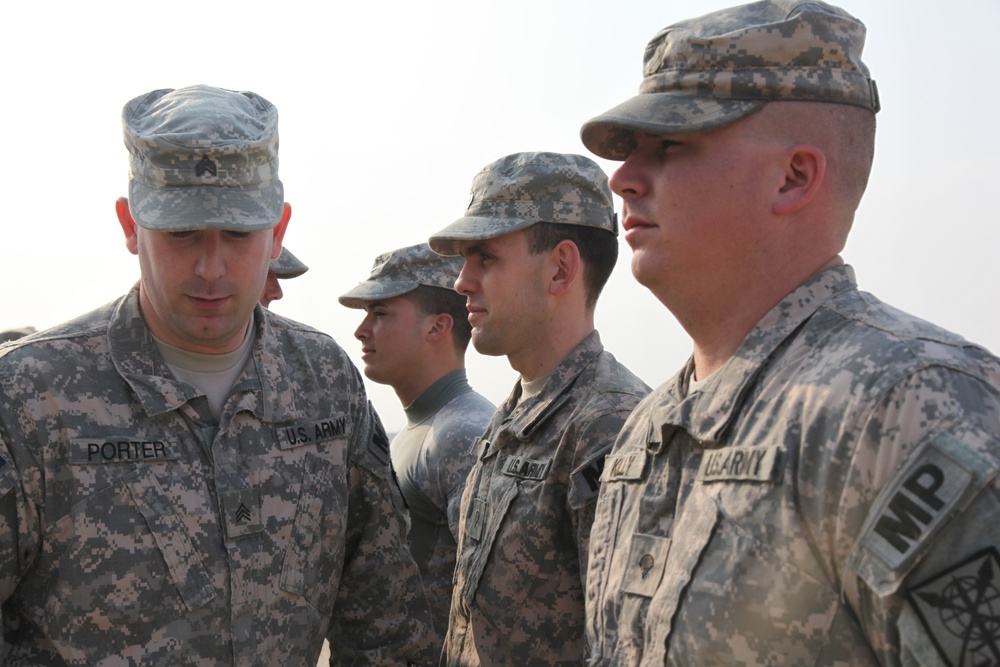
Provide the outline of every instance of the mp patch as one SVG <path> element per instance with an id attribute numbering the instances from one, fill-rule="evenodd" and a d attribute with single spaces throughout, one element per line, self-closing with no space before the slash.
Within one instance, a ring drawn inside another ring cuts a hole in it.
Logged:
<path id="1" fill-rule="evenodd" d="M 990 547 L 914 587 L 908 593 L 908 598 L 929 635 L 944 660 L 953 667 L 965 666 L 1000 665 L 1000 558 L 996 549 Z"/>
<path id="2" fill-rule="evenodd" d="M 668 538 L 646 534 L 634 534 L 632 538 L 630 550 L 622 586 L 623 592 L 652 598 L 663 576 L 672 540 Z"/>
<path id="3" fill-rule="evenodd" d="M 700 463 L 696 480 L 703 483 L 726 481 L 774 482 L 780 470 L 780 449 L 777 445 L 768 447 L 728 447 L 712 450 L 706 450 Z"/>
<path id="4" fill-rule="evenodd" d="M 587 502 L 597 496 L 600 488 L 600 481 L 606 460 L 606 450 L 571 472 L 571 481 L 576 497 L 583 502 Z"/>
<path id="5" fill-rule="evenodd" d="M 917 553 L 917 547 L 943 523 L 973 480 L 973 473 L 960 461 L 948 455 L 935 441 L 932 441 L 897 473 L 876 500 L 862 534 L 862 543 L 892 569 L 898 570 Z"/>

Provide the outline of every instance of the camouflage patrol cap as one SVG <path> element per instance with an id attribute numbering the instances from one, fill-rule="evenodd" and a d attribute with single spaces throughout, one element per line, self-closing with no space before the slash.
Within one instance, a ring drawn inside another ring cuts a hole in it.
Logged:
<path id="1" fill-rule="evenodd" d="M 0 331 L 0 343 L 14 341 L 36 332 L 34 327 L 29 326 L 22 328 L 16 328 Z"/>
<path id="2" fill-rule="evenodd" d="M 427 244 L 419 244 L 384 253 L 376 257 L 368 279 L 360 283 L 339 297 L 339 302 L 346 307 L 364 309 L 367 302 L 399 296 L 412 291 L 421 285 L 444 288 L 452 291 L 463 265 L 463 259 L 456 257 L 447 257 L 434 253 Z"/>
<path id="3" fill-rule="evenodd" d="M 587 149 L 606 159 L 625 160 L 634 147 L 632 133 L 673 134 L 702 131 L 721 127 L 753 113 L 771 101 L 820 101 L 854 105 L 876 112 L 880 109 L 876 86 L 861 58 L 866 32 L 865 26 L 857 19 L 838 8 L 822 2 L 798 0 L 763 0 L 676 23 L 658 32 L 647 45 L 644 57 L 643 79 L 638 95 L 583 124 L 581 138 Z"/>
<path id="4" fill-rule="evenodd" d="M 617 221 L 607 176 L 593 160 L 579 155 L 542 152 L 529 152 L 508 155 L 484 167 L 474 178 L 468 207 L 463 217 L 429 238 L 429 245 L 434 251 L 444 255 L 458 255 L 458 242 L 495 238 L 526 228 L 538 222 L 576 225 L 602 229 L 617 235 Z"/>
<path id="5" fill-rule="evenodd" d="M 282 216 L 284 199 L 282 182 L 278 179 L 278 116 L 276 108 L 265 99 L 251 92 L 237 92 L 201 85 L 184 88 L 156 90 L 129 101 L 123 109 L 124 140 L 130 154 L 129 208 L 137 224 L 147 229 L 163 231 L 181 231 L 206 228 L 245 231 L 273 228 Z"/>
<path id="6" fill-rule="evenodd" d="M 283 247 L 279 257 L 269 263 L 269 272 L 275 273 L 278 278 L 287 279 L 298 277 L 308 271 L 309 267 L 300 260 L 285 247 Z"/>

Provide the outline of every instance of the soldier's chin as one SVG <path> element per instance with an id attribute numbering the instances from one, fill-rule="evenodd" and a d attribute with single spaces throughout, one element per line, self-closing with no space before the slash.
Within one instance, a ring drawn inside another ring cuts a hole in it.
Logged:
<path id="1" fill-rule="evenodd" d="M 472 344 L 478 353 L 489 356 L 503 356 L 505 353 L 500 344 L 495 338 L 490 336 L 481 329 L 473 328 L 472 333 Z"/>

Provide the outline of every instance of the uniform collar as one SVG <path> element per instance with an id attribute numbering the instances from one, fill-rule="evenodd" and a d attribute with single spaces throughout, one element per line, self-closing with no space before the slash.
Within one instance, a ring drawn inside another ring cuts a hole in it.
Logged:
<path id="1" fill-rule="evenodd" d="M 651 448 L 658 449 L 669 437 L 669 431 L 676 427 L 684 430 L 700 441 L 719 442 L 723 441 L 756 379 L 778 347 L 826 303 L 840 293 L 857 288 L 854 270 L 848 265 L 839 265 L 815 275 L 787 296 L 767 313 L 750 332 L 730 359 L 703 384 L 698 392 L 686 396 L 687 380 L 691 373 L 693 361 L 689 360 L 684 369 L 665 385 L 666 398 L 651 415 L 648 443 Z"/>
<path id="2" fill-rule="evenodd" d="M 528 440 L 571 396 L 571 391 L 578 377 L 604 350 L 598 332 L 594 330 L 576 346 L 562 361 L 550 375 L 539 394 L 517 406 L 520 389 L 520 381 L 502 407 L 502 413 L 509 416 L 504 419 L 508 422 L 508 430 L 519 440 Z"/>
<path id="3" fill-rule="evenodd" d="M 154 416 L 178 409 L 185 403 L 201 394 L 191 386 L 175 379 L 155 345 L 151 334 L 140 313 L 138 284 L 115 306 L 108 330 L 108 338 L 111 357 L 117 370 L 134 391 L 148 415 Z M 241 394 L 236 410 L 250 410 L 262 421 L 284 421 L 301 417 L 303 413 L 296 408 L 294 399 L 285 403 L 285 397 L 278 391 L 280 375 L 284 368 L 280 361 L 280 350 L 266 311 L 258 303 L 254 312 L 254 326 L 251 334 L 255 337 L 250 359 L 233 386 L 232 392 Z"/>

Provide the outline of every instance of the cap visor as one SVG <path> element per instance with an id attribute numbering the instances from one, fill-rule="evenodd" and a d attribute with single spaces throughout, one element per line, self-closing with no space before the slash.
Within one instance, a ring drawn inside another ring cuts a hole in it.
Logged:
<path id="1" fill-rule="evenodd" d="M 374 281 L 370 280 L 358 284 L 338 298 L 339 303 L 348 308 L 363 309 L 369 302 L 392 298 L 411 292 L 418 287 L 419 283 L 412 281 Z"/>
<path id="2" fill-rule="evenodd" d="M 762 108 L 766 102 L 755 100 L 732 100 L 680 95 L 675 93 L 651 93 L 638 95 L 583 124 L 581 131 L 581 140 L 589 150 L 600 157 L 612 160 L 625 160 L 634 148 L 633 133 L 637 131 L 653 134 L 680 134 L 709 130 L 729 124 Z"/>
<path id="3" fill-rule="evenodd" d="M 459 243 L 466 241 L 485 240 L 499 237 L 531 226 L 540 221 L 535 218 L 508 218 L 467 216 L 460 219 L 430 237 L 427 244 L 439 255 L 452 256 L 460 254 Z"/>
<path id="4" fill-rule="evenodd" d="M 253 231 L 273 228 L 281 218 L 283 210 L 283 187 L 279 181 L 264 189 L 251 191 L 220 187 L 194 187 L 152 188 L 132 179 L 129 186 L 129 208 L 138 226 L 157 231 L 185 231 L 203 229 L 218 229 L 234 231 Z"/>

